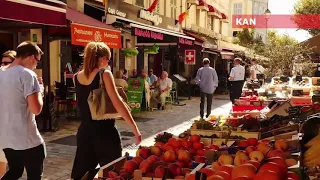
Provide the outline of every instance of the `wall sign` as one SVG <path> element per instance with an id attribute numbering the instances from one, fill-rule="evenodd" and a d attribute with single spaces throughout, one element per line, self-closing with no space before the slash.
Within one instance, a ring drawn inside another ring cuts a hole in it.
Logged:
<path id="1" fill-rule="evenodd" d="M 156 32 L 155 32 L 148 30 L 137 28 L 132 28 L 132 35 L 145 38 L 153 39 L 158 40 L 162 40 L 160 41 L 164 40 L 164 34 Z"/>
<path id="2" fill-rule="evenodd" d="M 185 50 L 185 64 L 191 65 L 195 65 L 196 57 L 196 50 Z"/>
<path id="3" fill-rule="evenodd" d="M 158 15 L 148 11 L 141 9 L 139 14 L 139 18 L 147 20 L 153 22 L 155 26 L 156 25 L 157 26 L 162 23 L 162 17 L 161 17 Z"/>
<path id="4" fill-rule="evenodd" d="M 71 35 L 72 39 L 71 43 L 74 45 L 78 45 L 85 46 L 90 42 L 92 41 L 97 42 L 104 42 L 111 48 L 116 48 L 120 49 L 121 47 L 121 37 L 120 32 L 106 29 L 92 27 L 79 24 L 72 23 L 71 26 Z"/>
<path id="5" fill-rule="evenodd" d="M 110 14 L 118 16 L 123 17 L 125 18 L 127 14 L 126 13 L 113 8 L 107 8 L 107 12 Z"/>
<path id="6" fill-rule="evenodd" d="M 189 45 L 193 45 L 193 41 L 188 39 L 183 38 L 179 38 L 179 44 Z"/>

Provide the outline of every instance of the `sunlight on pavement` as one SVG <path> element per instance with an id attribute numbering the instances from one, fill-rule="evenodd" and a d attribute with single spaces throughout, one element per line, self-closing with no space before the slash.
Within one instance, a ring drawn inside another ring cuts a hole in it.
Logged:
<path id="1" fill-rule="evenodd" d="M 122 153 L 124 154 L 123 155 L 128 152 L 130 156 L 135 156 L 136 151 L 139 147 L 140 146 L 152 146 L 154 143 L 154 137 L 158 134 L 162 133 L 163 132 L 168 132 L 173 134 L 176 135 L 176 136 L 190 128 L 194 120 L 199 120 L 200 118 L 200 116 L 196 116 L 196 117 L 190 119 L 180 124 L 163 131 L 153 135 L 147 138 L 144 138 L 140 144 L 138 146 L 134 144 L 128 145 L 124 147 Z M 212 109 L 212 115 L 221 115 L 228 114 L 231 109 L 231 102 L 229 102 L 225 104 L 214 109 Z"/>

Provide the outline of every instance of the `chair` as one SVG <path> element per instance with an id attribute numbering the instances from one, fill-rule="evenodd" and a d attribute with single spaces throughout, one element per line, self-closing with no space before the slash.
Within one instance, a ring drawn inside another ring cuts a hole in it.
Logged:
<path id="1" fill-rule="evenodd" d="M 67 86 L 62 83 L 56 82 L 56 88 L 57 88 L 55 100 L 57 101 L 57 117 L 61 116 L 60 115 L 60 113 L 62 110 L 67 117 L 67 112 L 70 106 L 72 107 L 71 111 L 75 113 L 76 117 L 77 115 L 77 101 L 70 97 L 70 94 L 68 94 L 68 90 Z"/>
<path id="2" fill-rule="evenodd" d="M 171 90 L 166 97 L 165 103 L 167 104 L 167 103 L 171 105 L 171 109 L 172 109 L 173 101 L 173 96 L 171 94 Z"/>
<path id="3" fill-rule="evenodd" d="M 178 99 L 177 94 L 177 83 L 173 81 L 172 84 L 172 90 L 170 91 L 170 95 L 172 95 L 173 99 L 173 100 L 177 100 Z"/>

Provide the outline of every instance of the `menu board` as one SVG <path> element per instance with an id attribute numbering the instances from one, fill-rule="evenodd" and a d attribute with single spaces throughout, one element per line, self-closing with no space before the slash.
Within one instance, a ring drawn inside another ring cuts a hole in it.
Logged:
<path id="1" fill-rule="evenodd" d="M 131 108 L 132 112 L 139 112 L 141 111 L 141 107 L 143 95 L 145 88 L 145 82 L 143 79 L 139 78 L 129 78 L 128 83 L 127 98 L 128 96 L 128 104 Z"/>

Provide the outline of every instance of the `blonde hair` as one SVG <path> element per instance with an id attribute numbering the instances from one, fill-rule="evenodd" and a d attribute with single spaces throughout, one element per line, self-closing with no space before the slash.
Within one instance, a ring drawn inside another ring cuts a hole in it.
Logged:
<path id="1" fill-rule="evenodd" d="M 117 71 L 115 75 L 115 78 L 120 79 L 122 79 L 123 73 L 121 70 L 119 71 Z"/>
<path id="2" fill-rule="evenodd" d="M 84 51 L 84 57 L 83 68 L 85 76 L 88 78 L 93 71 L 94 69 L 99 67 L 99 58 L 105 57 L 106 56 L 109 60 L 111 57 L 111 53 L 110 49 L 105 43 L 101 42 L 91 42 L 87 44 Z"/>
<path id="3" fill-rule="evenodd" d="M 10 58 L 13 62 L 15 59 L 17 54 L 16 51 L 10 50 L 8 51 L 7 51 L 2 54 L 3 58 L 5 57 Z"/>

